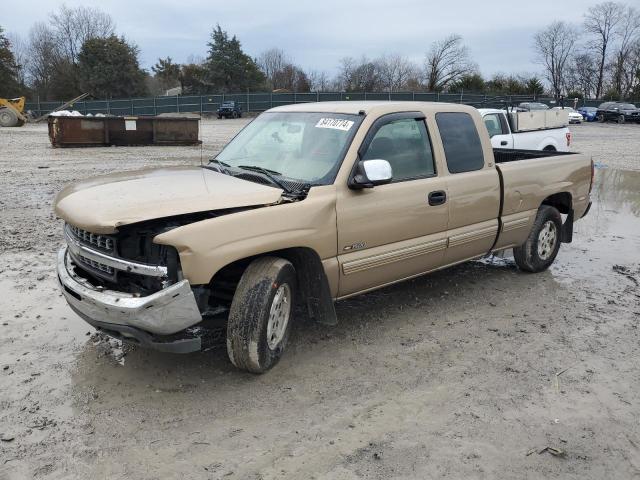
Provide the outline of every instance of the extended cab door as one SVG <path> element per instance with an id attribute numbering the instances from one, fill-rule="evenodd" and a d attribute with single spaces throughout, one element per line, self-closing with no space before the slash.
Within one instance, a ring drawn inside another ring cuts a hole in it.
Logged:
<path id="1" fill-rule="evenodd" d="M 500 148 L 511 149 L 515 148 L 514 143 L 514 139 L 505 116 L 503 113 L 488 113 L 483 116 L 483 120 L 489 134 L 491 141 L 492 148 Z"/>
<path id="2" fill-rule="evenodd" d="M 498 231 L 498 221 L 501 196 L 499 177 L 494 164 L 493 152 L 486 136 L 480 137 L 478 128 L 482 128 L 477 115 L 478 125 L 470 114 L 465 112 L 440 112 L 435 115 L 436 122 L 444 153 L 448 171 L 447 184 L 449 203 L 448 247 L 446 251 L 445 264 L 453 264 L 488 253 L 495 241 Z"/>
<path id="3" fill-rule="evenodd" d="M 426 272 L 442 265 L 447 244 L 447 229 L 449 206 L 446 180 L 440 176 L 437 170 L 430 138 L 424 116 L 420 111 L 385 115 L 376 120 L 367 134 L 359 151 L 360 159 L 383 159 L 389 162 L 393 171 L 393 179 L 391 183 L 361 190 L 339 189 L 337 201 L 338 255 L 340 270 L 339 297 L 349 295 Z"/>

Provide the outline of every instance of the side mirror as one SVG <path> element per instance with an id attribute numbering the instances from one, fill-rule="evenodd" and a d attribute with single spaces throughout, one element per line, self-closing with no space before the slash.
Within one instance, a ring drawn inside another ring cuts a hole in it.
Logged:
<path id="1" fill-rule="evenodd" d="M 390 183 L 392 179 L 392 168 L 388 161 L 381 159 L 375 159 L 371 160 L 360 160 L 356 166 L 355 173 L 349 181 L 349 187 L 353 189 L 373 188 L 375 186 Z"/>

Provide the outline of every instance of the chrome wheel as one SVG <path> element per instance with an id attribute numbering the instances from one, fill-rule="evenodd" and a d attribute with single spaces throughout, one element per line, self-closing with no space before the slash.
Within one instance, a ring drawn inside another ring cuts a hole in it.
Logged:
<path id="1" fill-rule="evenodd" d="M 285 283 L 278 287 L 271 304 L 267 326 L 267 342 L 270 349 L 275 350 L 279 343 L 283 340 L 289 320 L 291 311 L 291 291 L 289 285 Z"/>
<path id="2" fill-rule="evenodd" d="M 543 226 L 538 235 L 537 248 L 538 256 L 543 260 L 547 260 L 554 252 L 557 240 L 557 228 L 554 222 L 549 220 Z"/>

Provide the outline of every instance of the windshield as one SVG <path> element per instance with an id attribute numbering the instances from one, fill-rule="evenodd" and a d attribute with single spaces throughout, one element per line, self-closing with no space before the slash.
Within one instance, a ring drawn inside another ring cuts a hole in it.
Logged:
<path id="1" fill-rule="evenodd" d="M 619 107 L 621 109 L 627 110 L 630 109 L 636 109 L 635 105 L 631 104 L 620 104 Z"/>
<path id="2" fill-rule="evenodd" d="M 250 166 L 268 170 L 274 174 L 314 185 L 323 185 L 332 183 L 348 146 L 362 119 L 362 116 L 330 113 L 283 112 L 267 112 L 259 116 L 242 130 L 223 150 L 215 159 L 234 168 Z"/>

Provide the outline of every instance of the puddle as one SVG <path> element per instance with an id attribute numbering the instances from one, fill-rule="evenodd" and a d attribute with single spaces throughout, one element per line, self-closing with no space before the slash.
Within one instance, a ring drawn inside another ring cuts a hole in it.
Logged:
<path id="1" fill-rule="evenodd" d="M 552 273 L 559 281 L 587 280 L 607 286 L 607 275 L 616 264 L 635 269 L 640 262 L 640 172 L 609 169 L 598 169 L 596 173 L 595 184 L 591 195 L 593 204 L 590 211 L 586 216 L 575 223 L 573 240 L 572 244 L 563 244 L 557 260 L 551 268 Z"/>

